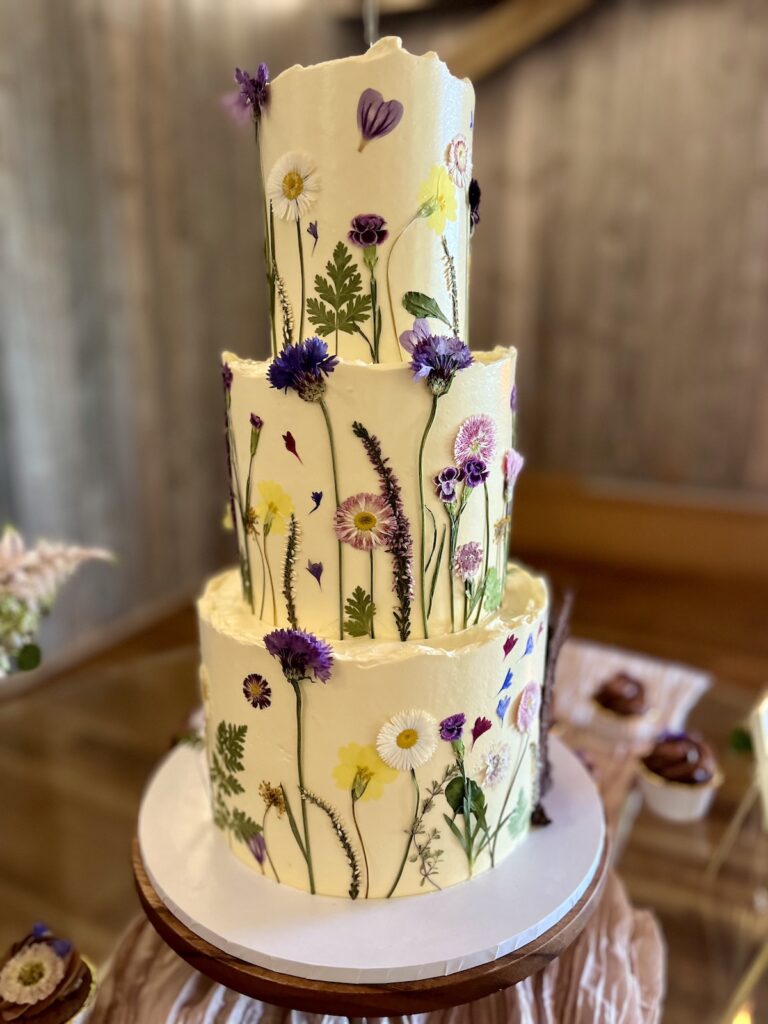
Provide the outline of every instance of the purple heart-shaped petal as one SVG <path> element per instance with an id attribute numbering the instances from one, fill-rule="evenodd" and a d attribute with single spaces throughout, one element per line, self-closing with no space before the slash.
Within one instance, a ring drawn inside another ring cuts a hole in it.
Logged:
<path id="1" fill-rule="evenodd" d="M 395 99 L 385 101 L 381 93 L 374 89 L 368 87 L 361 95 L 358 103 L 357 114 L 358 127 L 362 137 L 359 151 L 363 148 L 367 142 L 387 135 L 398 125 L 403 115 L 404 109 L 403 104 Z"/>

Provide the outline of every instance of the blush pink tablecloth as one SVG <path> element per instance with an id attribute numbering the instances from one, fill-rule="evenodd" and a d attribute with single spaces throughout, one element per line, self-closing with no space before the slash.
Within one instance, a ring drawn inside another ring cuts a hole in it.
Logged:
<path id="1" fill-rule="evenodd" d="M 600 905 L 582 934 L 564 954 L 538 974 L 513 987 L 477 1002 L 442 1011 L 389 1020 L 412 1024 L 656 1024 L 660 1021 L 665 982 L 664 942 L 657 922 L 650 912 L 633 908 L 617 875 L 611 870 Z M 141 916 L 128 927 L 106 970 L 87 1024 L 341 1024 L 349 1019 L 280 1009 L 222 988 L 191 968 L 166 946 Z M 615 838 L 634 781 L 637 747 L 609 744 L 590 734 L 590 696 L 598 683 L 620 667 L 645 679 L 659 713 L 659 730 L 682 727 L 688 712 L 710 681 L 700 672 L 574 639 L 565 645 L 558 669 L 556 689 L 556 709 L 562 736 L 571 746 L 583 752 L 604 799 L 609 830 Z"/>

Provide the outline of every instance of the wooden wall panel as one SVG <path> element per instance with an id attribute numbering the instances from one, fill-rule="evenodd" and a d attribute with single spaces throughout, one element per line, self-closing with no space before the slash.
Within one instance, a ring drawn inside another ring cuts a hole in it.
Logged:
<path id="1" fill-rule="evenodd" d="M 11 518 L 30 536 L 41 534 L 107 544 L 121 555 L 117 569 L 89 568 L 57 612 L 48 641 L 54 647 L 141 606 L 191 592 L 230 551 L 219 527 L 224 494 L 218 354 L 223 346 L 258 356 L 267 353 L 255 153 L 248 133 L 228 123 L 217 104 L 236 64 L 266 58 L 274 70 L 359 49 L 357 26 L 332 22 L 324 5 L 282 0 L 0 0 L 0 519 Z M 765 495 L 768 480 L 768 6 L 762 0 L 609 0 L 478 85 L 475 163 L 484 190 L 483 219 L 474 244 L 472 341 L 479 346 L 511 341 L 520 348 L 521 439 L 531 466 L 539 471 Z M 427 21 L 384 22 L 412 48 L 448 52 L 463 22 L 432 14 Z"/>

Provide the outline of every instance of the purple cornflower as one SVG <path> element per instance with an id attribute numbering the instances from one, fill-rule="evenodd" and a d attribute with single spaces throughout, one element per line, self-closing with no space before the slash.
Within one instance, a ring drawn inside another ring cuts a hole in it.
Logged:
<path id="1" fill-rule="evenodd" d="M 321 588 L 321 580 L 324 569 L 323 562 L 313 562 L 309 559 L 307 565 L 307 570 L 311 576 L 315 579 Z"/>
<path id="2" fill-rule="evenodd" d="M 316 336 L 294 344 L 290 343 L 286 344 L 270 365 L 267 376 L 272 387 L 286 392 L 290 389 L 295 390 L 301 399 L 310 402 L 321 401 L 327 386 L 325 378 L 331 374 L 338 364 L 337 358 L 329 354 L 326 342 Z"/>
<path id="3" fill-rule="evenodd" d="M 425 319 L 416 319 L 412 330 L 404 332 L 400 337 L 400 343 L 411 356 L 411 365 L 414 379 L 425 379 L 433 395 L 440 396 L 448 391 L 457 372 L 471 365 L 473 358 L 467 345 L 459 338 L 431 335 L 428 323 Z"/>
<path id="4" fill-rule="evenodd" d="M 229 364 L 225 362 L 226 363 L 222 363 L 221 370 L 223 384 L 226 392 L 230 392 L 233 380 L 233 373 Z"/>
<path id="5" fill-rule="evenodd" d="M 454 466 L 447 466 L 434 477 L 435 492 L 440 501 L 446 504 L 452 504 L 457 501 L 456 486 L 464 480 L 464 471 Z"/>
<path id="6" fill-rule="evenodd" d="M 358 148 L 359 153 L 368 142 L 387 135 L 399 124 L 404 112 L 403 104 L 395 99 L 384 101 L 382 94 L 375 89 L 367 88 L 362 93 L 359 99 L 357 111 L 357 123 L 362 138 Z"/>
<path id="7" fill-rule="evenodd" d="M 348 234 L 348 239 L 354 244 L 363 248 L 381 245 L 387 238 L 389 233 L 386 227 L 386 221 L 381 216 L 373 214 L 365 214 L 354 217 L 351 222 L 351 228 Z"/>
<path id="8" fill-rule="evenodd" d="M 492 722 L 488 719 L 484 717 L 478 717 L 475 721 L 471 732 L 472 740 L 472 746 L 474 746 L 475 742 L 484 734 L 492 728 Z"/>
<path id="9" fill-rule="evenodd" d="M 246 840 L 246 845 L 258 863 L 263 866 L 266 854 L 266 844 L 263 834 L 260 830 Z"/>
<path id="10" fill-rule="evenodd" d="M 250 108 L 254 120 L 259 120 L 262 111 L 267 104 L 269 96 L 268 88 L 269 84 L 269 72 L 266 63 L 260 63 L 255 77 L 250 75 L 247 71 L 236 68 L 234 77 L 239 89 L 240 102 L 243 107 Z"/>
<path id="11" fill-rule="evenodd" d="M 456 713 L 446 718 L 440 722 L 440 736 L 444 741 L 455 742 L 461 740 L 466 722 L 466 717 L 464 713 Z"/>
<path id="12" fill-rule="evenodd" d="M 311 494 L 311 499 L 313 503 L 313 508 L 311 509 L 309 514 L 311 514 L 319 508 L 322 501 L 323 495 L 323 491 L 312 491 Z"/>
<path id="13" fill-rule="evenodd" d="M 471 415 L 461 424 L 454 443 L 454 456 L 458 465 L 462 466 L 469 460 L 475 458 L 483 459 L 488 464 L 493 458 L 496 451 L 496 429 L 493 419 L 485 414 Z"/>
<path id="14" fill-rule="evenodd" d="M 60 938 L 55 938 L 51 944 L 53 950 L 59 958 L 63 958 L 67 956 L 72 949 L 72 943 L 66 939 Z"/>
<path id="15" fill-rule="evenodd" d="M 466 583 L 476 577 L 483 563 L 483 551 L 479 542 L 471 541 L 457 547 L 454 562 L 454 573 L 461 581 Z"/>
<path id="16" fill-rule="evenodd" d="M 470 458 L 464 463 L 463 468 L 467 487 L 474 488 L 484 483 L 489 477 L 489 470 L 485 461 L 480 458 Z"/>
<path id="17" fill-rule="evenodd" d="M 468 199 L 470 210 L 470 234 L 474 233 L 476 227 L 480 221 L 480 212 L 479 212 L 481 197 L 481 190 L 477 179 L 472 178 L 469 185 L 468 192 Z"/>
<path id="18" fill-rule="evenodd" d="M 268 653 L 279 661 L 283 672 L 287 680 L 292 683 L 297 683 L 303 679 L 307 679 L 310 672 L 316 680 L 327 682 L 330 677 L 333 664 L 333 651 L 329 644 L 310 633 L 299 629 L 277 629 L 266 635 L 264 641 Z"/>
<path id="19" fill-rule="evenodd" d="M 255 413 L 250 413 L 250 423 L 253 430 L 257 431 L 261 431 L 264 425 L 263 419 Z"/>

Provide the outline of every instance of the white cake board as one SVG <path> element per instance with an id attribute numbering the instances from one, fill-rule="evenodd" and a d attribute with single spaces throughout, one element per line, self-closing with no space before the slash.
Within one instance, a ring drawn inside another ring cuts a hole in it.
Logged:
<path id="1" fill-rule="evenodd" d="M 169 910 L 196 934 L 228 954 L 265 969 L 301 978 L 348 984 L 384 984 L 442 977 L 493 961 L 534 941 L 561 920 L 584 895 L 600 863 L 605 840 L 604 812 L 597 788 L 579 759 L 554 737 L 550 743 L 555 783 L 545 802 L 553 825 L 535 830 L 499 865 L 472 880 L 435 893 L 384 900 L 356 900 L 309 895 L 261 876 L 236 858 L 212 823 L 203 753 L 188 746 L 176 747 L 160 765 L 144 794 L 139 816 L 138 837 L 142 858 L 152 885 Z"/>

